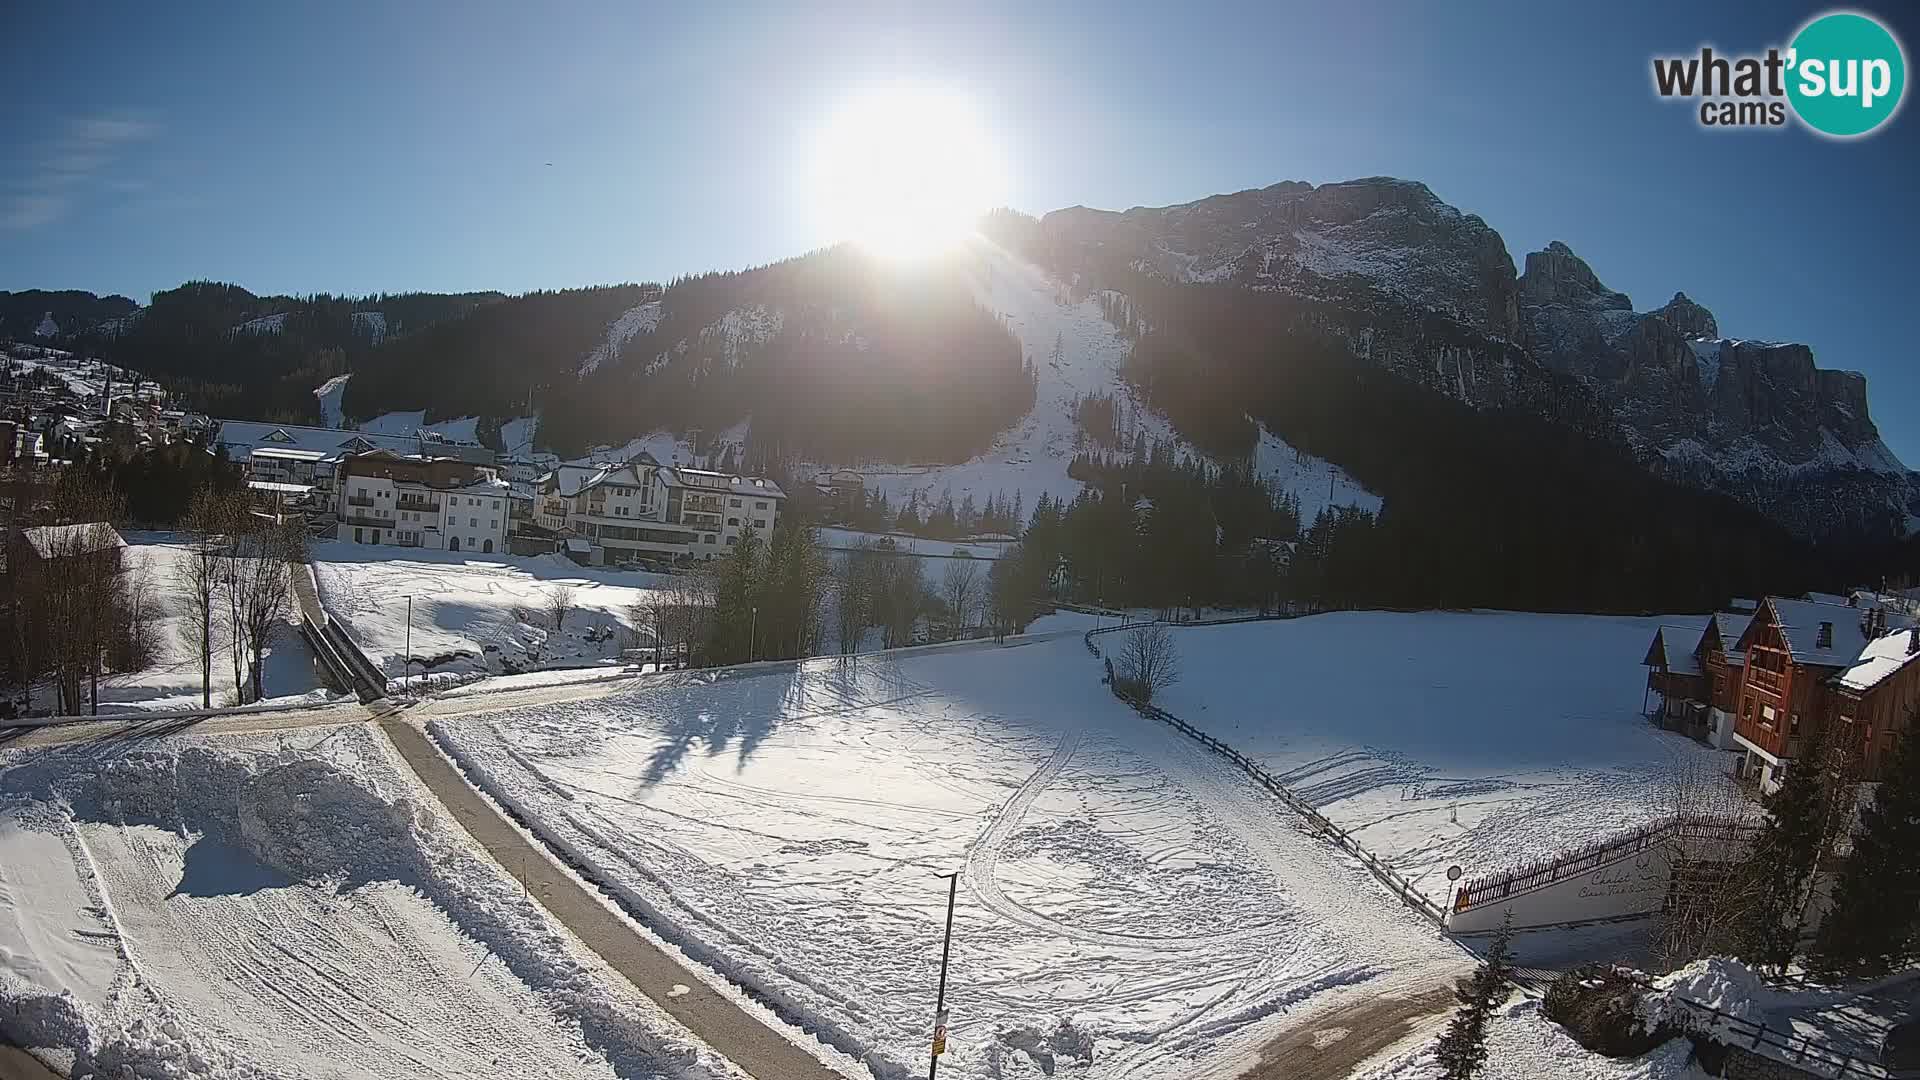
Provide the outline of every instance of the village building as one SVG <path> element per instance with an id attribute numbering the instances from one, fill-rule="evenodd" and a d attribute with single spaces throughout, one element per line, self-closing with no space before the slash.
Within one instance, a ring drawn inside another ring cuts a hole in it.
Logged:
<path id="1" fill-rule="evenodd" d="M 339 496 L 334 516 L 336 538 L 344 541 L 492 554 L 506 554 L 511 490 L 494 469 L 453 458 L 401 454 L 388 450 L 374 450 L 350 455 L 340 462 L 337 477 Z"/>
<path id="2" fill-rule="evenodd" d="M 1814 599 L 1768 597 L 1752 612 L 1716 612 L 1702 631 L 1663 625 L 1656 632 L 1643 662 L 1649 668 L 1648 690 L 1659 697 L 1649 713 L 1657 722 L 1714 746 L 1738 752 L 1734 775 L 1766 792 L 1776 791 L 1786 772 L 1815 749 L 1808 740 L 1817 733 L 1826 738 L 1861 779 L 1875 782 L 1896 740 L 1904 735 L 1920 702 L 1920 619 L 1870 593 L 1844 597 L 1822 593 Z"/>
<path id="3" fill-rule="evenodd" d="M 660 463 L 644 452 L 626 462 L 596 466 L 561 466 L 542 477 L 534 487 L 530 522 L 562 544 L 561 550 L 596 565 L 683 563 L 722 556 L 747 539 L 769 543 L 786 495 L 772 480 Z"/>

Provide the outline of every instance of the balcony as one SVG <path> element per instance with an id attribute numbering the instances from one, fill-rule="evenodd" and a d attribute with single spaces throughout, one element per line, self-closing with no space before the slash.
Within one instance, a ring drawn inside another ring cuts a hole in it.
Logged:
<path id="1" fill-rule="evenodd" d="M 437 513 L 442 509 L 442 503 L 435 501 L 427 501 L 402 498 L 395 501 L 397 509 L 412 511 L 423 511 Z"/>
<path id="2" fill-rule="evenodd" d="M 385 519 L 348 513 L 342 515 L 340 519 L 342 523 L 354 526 L 369 526 L 381 529 L 391 529 L 395 527 L 395 522 L 390 519 Z"/>
<path id="3" fill-rule="evenodd" d="M 1762 667 L 1754 666 L 1747 670 L 1747 681 L 1748 685 L 1777 697 L 1781 696 L 1786 681 L 1783 673 L 1772 671 Z"/>
<path id="4" fill-rule="evenodd" d="M 347 505 L 359 507 L 371 507 L 375 506 L 375 501 L 372 497 L 350 496 L 345 500 Z"/>

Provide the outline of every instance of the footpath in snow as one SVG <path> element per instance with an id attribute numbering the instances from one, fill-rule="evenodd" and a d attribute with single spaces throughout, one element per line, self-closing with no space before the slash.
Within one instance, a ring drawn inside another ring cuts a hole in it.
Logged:
<path id="1" fill-rule="evenodd" d="M 1446 867 L 1458 862 L 1468 878 L 1617 832 L 1671 811 L 1671 780 L 1687 768 L 1711 775 L 1732 768 L 1729 755 L 1651 726 L 1640 712 L 1646 672 L 1638 665 L 1656 625 L 1686 620 L 1516 613 L 1335 613 L 1294 620 L 1179 629 L 1175 635 L 1183 678 L 1158 703 L 1256 760 L 1438 903 L 1447 901 Z"/>
<path id="2" fill-rule="evenodd" d="M 938 873 L 962 874 L 950 990 L 952 1041 L 941 1072 L 958 1077 L 1231 1075 L 1267 1035 L 1345 993 L 1386 993 L 1433 984 L 1464 963 L 1459 952 L 1346 859 L 1306 835 L 1271 797 L 1166 727 L 1141 718 L 1110 697 L 1077 637 L 1018 646 L 910 653 L 673 678 L 593 700 L 483 714 L 476 700 L 428 727 L 484 790 L 497 797 L 676 944 L 884 1079 L 918 1074 L 931 1015 L 946 891 Z"/>
<path id="3" fill-rule="evenodd" d="M 255 737 L 157 739 L 110 757 L 91 746 L 0 753 L 0 1040 L 49 1049 L 77 1075 L 180 1077 L 495 1078 L 742 1077 L 579 947 L 496 865 L 476 855 L 371 729 L 355 726 Z"/>

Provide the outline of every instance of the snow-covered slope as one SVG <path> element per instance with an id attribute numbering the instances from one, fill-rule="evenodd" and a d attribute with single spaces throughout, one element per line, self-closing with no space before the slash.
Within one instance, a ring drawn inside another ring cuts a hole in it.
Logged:
<path id="1" fill-rule="evenodd" d="M 384 312 L 375 310 L 352 312 L 350 319 L 352 327 L 356 332 L 368 335 L 371 345 L 377 346 L 383 342 L 388 332 L 388 324 Z"/>
<path id="2" fill-rule="evenodd" d="M 1071 458 L 1079 449 L 1073 404 L 1084 396 L 1110 394 L 1124 401 L 1138 431 L 1150 442 L 1166 440 L 1190 455 L 1201 456 L 1161 414 L 1140 400 L 1119 374 L 1131 344 L 1105 317 L 1097 295 L 1074 301 L 1065 285 L 1038 267 L 994 244 L 981 242 L 973 286 L 979 303 L 1000 317 L 1020 339 L 1025 354 L 1037 363 L 1040 373 L 1035 406 L 1016 426 L 1001 435 L 988 452 L 961 464 L 941 466 L 860 466 L 870 488 L 882 489 L 896 506 L 916 492 L 935 501 L 948 490 L 957 501 L 970 493 L 982 503 L 989 495 L 1021 493 L 1029 507 L 1043 491 L 1057 499 L 1072 499 L 1082 484 L 1066 474 Z M 1297 451 L 1264 428 L 1254 464 L 1276 487 L 1299 494 L 1306 524 L 1329 502 L 1329 476 L 1333 478 L 1331 503 L 1377 509 L 1380 501 L 1335 466 Z"/>
<path id="3" fill-rule="evenodd" d="M 351 372 L 330 378 L 314 390 L 323 419 L 324 425 L 331 428 L 340 428 L 344 426 L 344 416 L 342 410 L 342 400 L 347 384 L 351 378 Z"/>
<path id="4" fill-rule="evenodd" d="M 650 333 L 657 327 L 662 313 L 662 303 L 657 299 L 630 308 L 609 326 L 604 343 L 597 347 L 582 360 L 578 373 L 583 376 L 597 370 L 605 361 L 617 359 L 627 342 L 640 333 Z"/>
<path id="5" fill-rule="evenodd" d="M 387 435 L 411 435 L 421 430 L 439 434 L 452 441 L 461 442 L 475 442 L 479 418 L 467 417 L 438 421 L 430 424 L 425 421 L 426 410 L 388 412 L 358 424 L 358 430 L 369 433 Z"/>

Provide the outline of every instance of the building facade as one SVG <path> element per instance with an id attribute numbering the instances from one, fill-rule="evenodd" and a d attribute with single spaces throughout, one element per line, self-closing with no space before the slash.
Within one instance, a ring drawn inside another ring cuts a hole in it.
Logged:
<path id="1" fill-rule="evenodd" d="M 384 449 L 349 455 L 338 464 L 335 538 L 356 543 L 419 547 L 486 554 L 506 553 L 511 499 L 509 486 L 493 468 L 450 458 L 398 454 Z"/>
<path id="2" fill-rule="evenodd" d="M 1851 597 L 1765 598 L 1754 613 L 1717 612 L 1691 648 L 1677 646 L 1689 636 L 1684 628 L 1661 626 L 1646 656 L 1649 690 L 1661 695 L 1653 717 L 1666 726 L 1739 753 L 1735 775 L 1767 792 L 1776 791 L 1786 772 L 1813 752 L 1815 737 L 1834 748 L 1861 780 L 1876 781 L 1896 740 L 1904 736 L 1920 706 L 1920 621 L 1902 607 L 1862 592 Z"/>
<path id="3" fill-rule="evenodd" d="M 536 483 L 531 506 L 533 524 L 561 540 L 585 540 L 592 564 L 651 564 L 701 561 L 723 555 L 751 537 L 763 545 L 770 541 L 786 494 L 771 480 L 661 464 L 645 453 L 622 464 L 593 467 L 563 466 L 545 475 Z"/>

